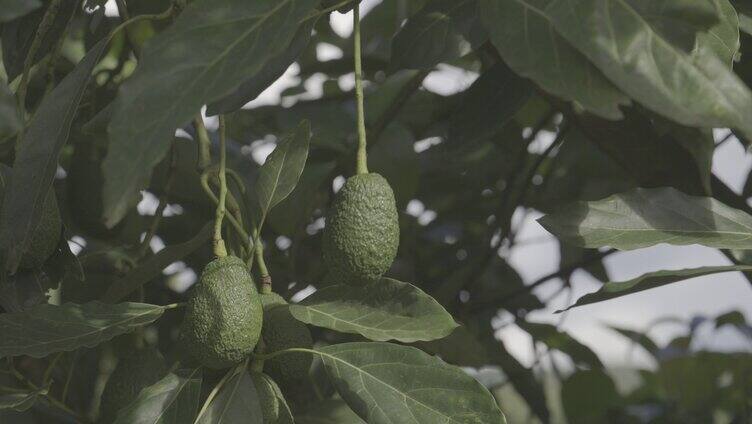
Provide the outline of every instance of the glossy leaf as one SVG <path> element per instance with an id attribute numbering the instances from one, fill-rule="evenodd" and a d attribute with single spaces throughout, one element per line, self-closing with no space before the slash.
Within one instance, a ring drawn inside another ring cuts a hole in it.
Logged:
<path id="1" fill-rule="evenodd" d="M 534 81 L 546 91 L 570 101 L 575 101 L 589 111 L 605 118 L 618 120 L 622 115 L 620 106 L 630 104 L 630 98 L 617 88 L 582 54 L 557 33 L 552 20 L 541 7 L 551 2 L 526 0 L 515 1 L 503 0 L 479 0 L 480 16 L 492 42 L 508 65 L 517 73 Z"/>
<path id="2" fill-rule="evenodd" d="M 397 340 L 403 342 L 427 341 L 443 338 L 450 334 L 457 326 L 450 314 L 434 299 L 413 285 L 388 278 L 382 278 L 363 286 L 337 285 L 324 287 L 298 304 L 290 304 L 290 311 L 295 318 L 305 323 L 341 332 L 359 334 L 369 339 L 378 341 Z"/>
<path id="3" fill-rule="evenodd" d="M 493 397 L 482 385 L 459 368 L 454 367 L 415 348 L 380 342 L 348 343 L 324 347 L 318 350 L 326 370 L 339 394 L 362 419 L 371 424 L 426 423 L 466 423 L 489 424 L 506 422 Z"/>
<path id="4" fill-rule="evenodd" d="M 104 304 L 99 302 L 91 302 L 81 305 L 69 303 L 61 305 L 42 304 L 23 312 L 0 314 L 0 358 L 12 356 L 24 355 L 41 358 L 55 352 L 72 351 L 81 347 L 91 347 L 149 324 L 159 318 L 165 309 L 161 306 L 137 303 Z"/>
<path id="5" fill-rule="evenodd" d="M 158 382 L 142 390 L 134 401 L 119 412 L 114 424 L 172 424 L 191 423 L 195 419 L 198 409 L 201 392 L 201 385 L 202 381 L 201 370 L 197 369 L 179 370 L 169 374 Z"/>
<path id="6" fill-rule="evenodd" d="M 208 105 L 207 110 L 207 115 L 211 115 L 234 112 L 255 99 L 276 80 L 282 76 L 288 68 L 309 44 L 316 19 L 309 19 L 301 25 L 287 47 L 278 55 L 270 60 L 258 73 L 238 87 L 233 93 Z"/>
<path id="7" fill-rule="evenodd" d="M 45 395 L 48 390 L 45 388 L 38 390 L 20 393 L 15 393 L 0 395 L 0 411 L 9 409 L 18 412 L 23 412 L 31 408 L 39 397 Z"/>
<path id="8" fill-rule="evenodd" d="M 311 133 L 309 121 L 303 121 L 294 132 L 287 135 L 278 143 L 276 148 L 269 156 L 260 170 L 255 186 L 258 209 L 256 213 L 259 227 L 263 224 L 269 211 L 286 198 L 294 190 L 303 171 L 308 155 Z"/>
<path id="9" fill-rule="evenodd" d="M 17 108 L 16 100 L 6 83 L 0 80 L 0 140 L 15 135 L 21 127 L 21 124 Z"/>
<path id="10" fill-rule="evenodd" d="M 93 47 L 71 73 L 44 98 L 30 122 L 24 137 L 17 151 L 13 171 L 13 177 L 5 192 L 0 221 L 0 244 L 5 255 L 5 266 L 11 273 L 15 271 L 23 253 L 27 247 L 32 233 L 41 214 L 44 200 L 48 193 L 57 169 L 59 155 L 68 138 L 71 125 L 94 67 L 105 49 L 107 41 L 103 40 Z"/>
<path id="11" fill-rule="evenodd" d="M 24 15 L 34 10 L 43 4 L 38 0 L 0 0 L 0 23 L 7 22 Z"/>
<path id="12" fill-rule="evenodd" d="M 650 109 L 683 125 L 699 127 L 730 127 L 740 129 L 746 134 L 752 134 L 752 123 L 748 118 L 752 113 L 752 92 L 729 68 L 727 64 L 715 55 L 702 55 L 693 58 L 688 51 L 695 45 L 695 34 L 685 26 L 708 29 L 719 21 L 717 6 L 713 1 L 686 2 L 679 0 L 654 1 L 642 0 L 618 0 L 606 2 L 599 0 L 574 0 L 566 2 L 558 1 L 547 2 L 540 11 L 553 22 L 555 29 L 594 64 L 622 90 Z"/>
<path id="13" fill-rule="evenodd" d="M 195 424 L 232 424 L 236 423 L 257 424 L 264 424 L 258 394 L 253 382 L 250 376 L 243 366 L 231 371 L 235 374 L 225 382 L 206 410 L 196 419 Z"/>
<path id="14" fill-rule="evenodd" d="M 110 146 L 103 167 L 105 178 L 104 202 L 106 223 L 111 227 L 118 223 L 133 204 L 139 190 L 146 186 L 153 167 L 163 159 L 169 148 L 175 129 L 189 122 L 202 106 L 230 93 L 258 72 L 288 46 L 302 19 L 311 13 L 318 2 L 314 0 L 265 0 L 249 2 L 244 0 L 203 1 L 191 2 L 170 27 L 149 41 L 144 48 L 137 70 L 123 85 L 113 107 L 113 117 L 109 126 Z"/>
<path id="15" fill-rule="evenodd" d="M 478 27 L 477 4 L 476 0 L 438 0 L 430 2 L 414 15 L 410 17 L 402 28 L 396 33 L 392 42 L 392 48 L 391 65 L 393 69 L 414 69 L 429 70 L 441 62 L 447 62 L 457 59 L 470 50 L 470 42 L 463 36 L 474 26 Z"/>
<path id="16" fill-rule="evenodd" d="M 564 310 L 600 302 L 682 281 L 693 278 L 709 275 L 728 272 L 743 271 L 745 272 L 752 271 L 752 266 L 739 265 L 737 266 L 713 266 L 679 270 L 667 270 L 648 273 L 634 279 L 618 282 L 609 282 L 605 284 L 597 291 L 586 295 L 578 299 L 575 304 Z"/>
<path id="17" fill-rule="evenodd" d="M 723 204 L 713 198 L 690 196 L 671 188 L 639 189 L 615 195 L 602 200 L 590 202 L 579 202 L 565 207 L 555 213 L 543 217 L 539 221 L 545 228 L 564 241 L 588 248 L 596 248 L 608 246 L 623 250 L 637 249 L 663 243 L 678 245 L 698 244 L 715 248 L 752 249 L 752 216 Z"/>
<path id="18" fill-rule="evenodd" d="M 168 266 L 173 263 L 181 260 L 207 243 L 212 235 L 213 228 L 212 224 L 206 224 L 197 235 L 187 242 L 167 247 L 145 260 L 136 268 L 127 275 L 112 284 L 102 298 L 103 302 L 113 303 L 123 299 L 153 279 L 162 274 L 162 271 Z"/>

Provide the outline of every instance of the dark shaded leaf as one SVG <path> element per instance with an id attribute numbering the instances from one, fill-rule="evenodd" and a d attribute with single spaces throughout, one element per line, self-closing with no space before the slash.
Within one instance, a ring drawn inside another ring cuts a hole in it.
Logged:
<path id="1" fill-rule="evenodd" d="M 72 122 L 92 72 L 107 44 L 107 39 L 93 47 L 71 73 L 44 98 L 31 121 L 17 152 L 11 181 L 5 192 L 0 221 L 0 244 L 5 256 L 5 268 L 12 272 L 16 270 L 21 258 L 27 247 L 32 233 L 40 217 L 44 200 L 48 193 L 57 169 L 59 153 L 67 140 Z"/>
<path id="2" fill-rule="evenodd" d="M 365 424 L 347 405 L 344 401 L 337 399 L 332 400 L 326 400 L 318 402 L 309 409 L 302 413 L 294 415 L 296 424 L 327 424 L 336 423 L 359 424 Z"/>
<path id="3" fill-rule="evenodd" d="M 620 282 L 609 282 L 603 285 L 598 291 L 586 295 L 578 299 L 575 304 L 564 310 L 581 306 L 604 301 L 631 294 L 698 277 L 720 273 L 728 272 L 743 271 L 745 272 L 752 271 L 752 266 L 742 265 L 737 266 L 724 266 L 704 267 L 680 270 L 660 271 L 648 273 L 634 279 Z"/>
<path id="4" fill-rule="evenodd" d="M 544 216 L 539 221 L 545 228 L 563 240 L 583 247 L 594 248 L 609 246 L 624 250 L 631 250 L 663 243 L 678 245 L 698 244 L 714 248 L 752 249 L 752 216 L 723 204 L 713 198 L 690 196 L 671 188 L 639 189 L 615 195 L 599 201 L 574 203 L 553 214 Z"/>
<path id="5" fill-rule="evenodd" d="M 485 348 L 465 326 L 458 326 L 447 336 L 443 338 L 426 342 L 418 342 L 411 344 L 424 351 L 438 356 L 443 360 L 448 363 L 459 366 L 466 366 L 479 368 L 490 363 L 489 359 L 485 351 Z"/>
<path id="6" fill-rule="evenodd" d="M 0 410 L 9 409 L 19 412 L 23 412 L 31 408 L 39 397 L 45 395 L 47 392 L 47 388 L 41 389 L 29 392 L 0 395 Z"/>
<path id="7" fill-rule="evenodd" d="M 99 302 L 92 302 L 82 305 L 68 303 L 60 306 L 48 304 L 39 305 L 24 312 L 0 314 L 0 357 L 24 355 L 41 358 L 53 353 L 63 351 L 71 351 L 81 347 L 93 347 L 118 335 L 127 333 L 153 322 L 161 316 L 165 309 L 161 306 L 137 303 L 104 304 Z"/>
<path id="8" fill-rule="evenodd" d="M 189 370 L 178 370 L 169 374 L 158 382 L 142 390 L 136 399 L 130 405 L 119 411 L 115 424 L 179 424 L 193 422 L 198 411 L 201 389 L 202 378 L 200 369 L 191 369 Z"/>
<path id="9" fill-rule="evenodd" d="M 250 2 L 243 0 L 201 1 L 190 3 L 170 27 L 152 39 L 145 47 L 137 70 L 123 85 L 113 107 L 113 117 L 109 126 L 110 146 L 102 168 L 105 174 L 104 209 L 105 221 L 110 228 L 121 220 L 141 189 L 147 185 L 153 167 L 159 163 L 168 151 L 175 129 L 187 123 L 200 109 L 202 105 L 229 94 L 284 50 L 298 29 L 300 21 L 311 12 L 318 3 L 314 0 L 265 0 Z"/>
<path id="10" fill-rule="evenodd" d="M 285 235 L 291 236 L 303 225 L 307 223 L 319 199 L 323 202 L 328 193 L 322 188 L 337 165 L 334 161 L 321 163 L 307 163 L 295 188 L 286 199 L 282 200 L 274 212 L 268 218 L 269 223 L 275 231 Z"/>
<path id="11" fill-rule="evenodd" d="M 18 113 L 16 99 L 5 82 L 0 80 L 0 141 L 16 134 L 21 129 L 21 122 Z"/>
<path id="12" fill-rule="evenodd" d="M 586 365 L 595 368 L 602 368 L 603 365 L 597 355 L 587 346 L 581 343 L 565 332 L 560 330 L 555 326 L 548 324 L 526 322 L 518 321 L 517 325 L 532 336 L 536 340 L 546 344 L 549 348 L 558 350 L 570 356 L 576 365 Z"/>
<path id="13" fill-rule="evenodd" d="M 246 368 L 242 366 L 230 371 L 235 374 L 227 380 L 202 415 L 196 419 L 195 424 L 233 424 L 237 423 L 256 424 L 264 424 L 257 391 L 251 378 Z"/>
<path id="14" fill-rule="evenodd" d="M 305 323 L 341 332 L 359 334 L 369 339 L 378 341 L 397 340 L 406 343 L 439 339 L 448 336 L 457 326 L 450 314 L 434 299 L 413 285 L 388 278 L 382 278 L 362 286 L 336 285 L 323 288 L 297 304 L 290 305 L 290 311 L 295 318 Z"/>
<path id="15" fill-rule="evenodd" d="M 7 22 L 22 16 L 41 6 L 43 4 L 38 0 L 0 0 L 0 23 Z"/>
<path id="16" fill-rule="evenodd" d="M 448 423 L 469 423 L 486 424 L 506 422 L 493 397 L 481 384 L 460 369 L 452 366 L 415 348 L 379 342 L 348 343 L 324 347 L 317 351 L 338 393 L 363 420 L 373 424 L 419 423 L 432 424 L 439 422 Z"/>
<path id="17" fill-rule="evenodd" d="M 635 343 L 642 347 L 648 353 L 655 357 L 659 354 L 660 349 L 655 343 L 647 334 L 627 329 L 614 326 L 607 326 L 612 330 L 631 340 Z"/>
<path id="18" fill-rule="evenodd" d="M 569 422 L 578 423 L 612 422 L 611 410 L 619 406 L 621 399 L 612 380 L 603 370 L 588 370 L 586 371 L 579 371 L 564 380 L 562 387 L 562 403 Z"/>
<path id="19" fill-rule="evenodd" d="M 213 231 L 213 224 L 207 223 L 198 234 L 188 241 L 177 245 L 169 246 L 144 261 L 136 268 L 124 277 L 113 283 L 102 298 L 102 302 L 114 303 L 124 298 L 142 286 L 161 274 L 164 269 L 171 264 L 181 260 L 188 255 L 192 253 L 209 241 Z"/>

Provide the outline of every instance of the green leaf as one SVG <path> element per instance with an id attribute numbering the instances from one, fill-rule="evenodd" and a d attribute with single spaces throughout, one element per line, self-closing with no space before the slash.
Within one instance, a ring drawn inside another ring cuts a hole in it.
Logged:
<path id="1" fill-rule="evenodd" d="M 190 240 L 180 244 L 169 246 L 160 251 L 156 254 L 143 261 L 140 265 L 124 277 L 112 284 L 102 298 L 102 302 L 111 303 L 119 301 L 161 274 L 164 269 L 171 264 L 184 258 L 198 249 L 209 241 L 213 231 L 213 224 L 209 223 L 203 227 L 199 233 Z"/>
<path id="2" fill-rule="evenodd" d="M 660 349 L 656 344 L 647 334 L 628 329 L 615 326 L 607 326 L 612 330 L 631 340 L 632 342 L 637 344 L 643 348 L 647 352 L 655 358 L 657 358 L 657 353 L 658 355 Z"/>
<path id="3" fill-rule="evenodd" d="M 40 7 L 43 4 L 38 0 L 0 0 L 0 23 L 7 22 L 22 16 Z"/>
<path id="4" fill-rule="evenodd" d="M 313 406 L 302 413 L 294 415 L 296 424 L 329 424 L 336 423 L 359 424 L 365 424 L 347 405 L 345 402 L 339 399 L 327 399 L 322 401 L 316 402 Z"/>
<path id="5" fill-rule="evenodd" d="M 81 347 L 92 347 L 122 334 L 128 333 L 152 322 L 159 318 L 166 309 L 161 306 L 137 303 L 106 304 L 98 302 L 92 302 L 81 305 L 68 303 L 60 306 L 48 304 L 42 304 L 23 312 L 0 314 L 0 358 L 23 355 L 41 358 L 53 353 L 63 351 L 72 351 Z"/>
<path id="6" fill-rule="evenodd" d="M 453 330 L 451 334 L 443 338 L 426 342 L 417 342 L 412 345 L 431 354 L 437 355 L 443 360 L 448 363 L 459 366 L 466 366 L 479 368 L 490 363 L 489 359 L 485 351 L 485 348 L 465 326 L 458 326 Z"/>
<path id="7" fill-rule="evenodd" d="M 307 47 L 311 39 L 311 34 L 317 19 L 309 19 L 300 26 L 290 43 L 280 54 L 273 58 L 258 72 L 250 79 L 246 81 L 234 92 L 212 103 L 207 106 L 207 116 L 233 112 L 240 109 L 247 103 L 255 99 L 268 87 L 279 78 Z"/>
<path id="8" fill-rule="evenodd" d="M 752 134 L 752 91 L 729 69 L 729 65 L 716 56 L 703 54 L 693 57 L 690 51 L 695 45 L 695 30 L 700 28 L 709 29 L 719 21 L 717 5 L 711 0 L 700 1 L 668 0 L 659 2 L 651 0 L 617 0 L 606 2 L 599 0 L 576 0 L 567 2 L 549 1 L 539 10 L 553 22 L 555 29 L 594 64 L 622 90 L 651 110 L 686 126 L 703 127 L 728 127 L 740 129 L 746 134 Z"/>
<path id="9" fill-rule="evenodd" d="M 414 15 L 410 17 L 402 28 L 397 32 L 392 41 L 391 64 L 392 69 L 409 69 L 430 70 L 439 63 L 452 61 L 459 58 L 470 51 L 470 42 L 462 35 L 467 33 L 470 28 L 477 25 L 477 5 L 476 0 L 436 0 L 429 3 Z"/>
<path id="10" fill-rule="evenodd" d="M 740 265 L 734 266 L 714 266 L 677 270 L 666 270 L 648 273 L 630 280 L 619 282 L 609 282 L 605 284 L 597 291 L 586 295 L 578 299 L 575 304 L 564 310 L 612 299 L 682 281 L 693 278 L 720 273 L 739 271 L 752 271 L 752 266 Z"/>
<path id="11" fill-rule="evenodd" d="M 620 397 L 612 380 L 604 371 L 598 370 L 577 371 L 563 382 L 561 390 L 563 407 L 569 423 L 587 423 L 610 422 L 616 418 L 609 414 L 610 410 L 618 406 L 620 402 Z"/>
<path id="12" fill-rule="evenodd" d="M 486 424 L 506 422 L 493 397 L 482 385 L 459 368 L 450 365 L 415 348 L 380 342 L 362 342 L 327 346 L 317 351 L 338 393 L 361 418 L 371 424 L 424 423 L 428 424 L 443 423 L 469 423 Z"/>
<path id="13" fill-rule="evenodd" d="M 115 424 L 173 424 L 191 423 L 195 419 L 200 399 L 202 378 L 201 368 L 186 370 L 178 370 L 168 375 L 153 385 L 142 390 L 134 401 L 119 412 Z"/>
<path id="14" fill-rule="evenodd" d="M 92 72 L 107 44 L 107 40 L 103 40 L 93 47 L 71 73 L 44 98 L 33 117 L 17 151 L 13 171 L 13 177 L 5 191 L 0 220 L 0 245 L 5 255 L 5 266 L 11 273 L 15 271 L 26 248 L 42 212 L 42 206 L 52 184 L 58 165 L 58 157 L 67 140 L 73 119 Z"/>
<path id="15" fill-rule="evenodd" d="M 268 216 L 269 225 L 278 233 L 291 236 L 305 224 L 307 224 L 316 206 L 325 202 L 328 192 L 324 190 L 326 182 L 331 181 L 330 177 L 336 166 L 335 161 L 330 161 L 321 163 L 308 161 L 295 188 L 286 199 L 279 203 L 273 214 Z"/>
<path id="16" fill-rule="evenodd" d="M 272 417 L 266 416 L 267 421 L 274 420 L 271 424 L 293 424 L 294 420 L 293 415 L 283 395 L 281 390 L 275 381 L 266 374 L 250 371 L 252 374 L 252 380 L 254 381 L 259 400 L 262 405 L 272 405 L 270 408 L 265 410 L 274 414 Z M 268 397 L 269 393 L 273 396 Z M 265 388 L 259 385 L 265 385 Z"/>
<path id="17" fill-rule="evenodd" d="M 197 418 L 195 424 L 233 424 L 237 423 L 252 424 L 264 424 L 258 394 L 253 382 L 245 367 L 241 366 L 230 372 L 235 373 L 223 385 L 216 396 L 201 415 Z"/>
<path id="18" fill-rule="evenodd" d="M 570 205 L 555 213 L 543 217 L 539 221 L 546 229 L 561 239 L 583 247 L 594 248 L 609 246 L 623 250 L 631 250 L 663 243 L 678 245 L 698 244 L 715 248 L 752 249 L 752 216 L 723 204 L 713 198 L 690 196 L 671 188 L 639 189 L 614 195 L 602 200 L 590 202 L 580 202 Z"/>
<path id="19" fill-rule="evenodd" d="M 6 83 L 0 80 L 0 141 L 16 134 L 21 129 L 21 124 L 17 108 L 16 98 L 10 90 Z"/>
<path id="20" fill-rule="evenodd" d="M 106 223 L 111 227 L 121 220 L 141 189 L 146 187 L 153 167 L 159 163 L 168 151 L 176 129 L 190 121 L 203 105 L 227 95 L 258 72 L 288 46 L 299 26 L 301 20 L 312 12 L 319 1 L 313 0 L 223 0 L 207 1 L 191 2 L 171 26 L 147 43 L 136 71 L 123 85 L 113 107 L 113 117 L 109 126 L 110 146 L 103 165 L 105 177 L 104 203 Z"/>
<path id="21" fill-rule="evenodd" d="M 41 388 L 41 389 L 33 391 L 21 393 L 15 393 L 4 395 L 0 395 L 0 411 L 9 409 L 18 412 L 23 412 L 31 408 L 39 397 L 47 394 L 48 390 L 47 388 Z"/>
<path id="22" fill-rule="evenodd" d="M 481 0 L 479 5 L 481 18 L 493 44 L 498 50 L 506 63 L 517 73 L 534 81 L 546 91 L 570 101 L 575 101 L 590 112 L 609 119 L 618 119 L 623 116 L 618 107 L 630 104 L 630 99 L 610 82 L 598 69 L 554 30 L 552 21 L 542 8 L 551 1 L 515 0 Z"/>
<path id="23" fill-rule="evenodd" d="M 258 228 L 260 229 L 264 222 L 269 211 L 286 198 L 294 190 L 303 171 L 308 156 L 311 133 L 309 121 L 302 121 L 294 132 L 287 135 L 278 143 L 276 148 L 269 156 L 260 170 L 255 185 L 255 190 L 258 210 L 256 214 Z"/>
<path id="24" fill-rule="evenodd" d="M 734 8 L 728 0 L 714 0 L 720 10 L 721 14 L 719 23 L 715 25 L 705 32 L 701 32 L 697 34 L 697 41 L 693 55 L 699 60 L 703 60 L 701 55 L 710 54 L 714 54 L 730 67 L 732 66 L 740 47 L 739 16 Z"/>
<path id="25" fill-rule="evenodd" d="M 495 134 L 516 114 L 532 95 L 533 88 L 526 80 L 519 77 L 502 62 L 498 62 L 480 76 L 464 94 L 461 102 L 451 119 L 449 134 L 451 141 L 459 145 L 467 143 L 472 143 Z"/>
<path id="26" fill-rule="evenodd" d="M 407 343 L 440 339 L 450 334 L 458 326 L 449 313 L 431 297 L 413 285 L 388 278 L 382 278 L 362 286 L 338 285 L 329 286 L 319 290 L 298 304 L 290 304 L 290 311 L 295 318 L 305 323 L 341 332 L 359 334 L 369 339 L 379 341 L 395 340 Z"/>
<path id="27" fill-rule="evenodd" d="M 559 330 L 556 326 L 548 324 L 517 321 L 517 324 L 520 328 L 529 333 L 534 339 L 543 343 L 550 349 L 556 349 L 570 356 L 576 365 L 584 365 L 600 369 L 603 365 L 598 357 L 590 348 L 576 340 L 570 335 L 563 331 Z"/>

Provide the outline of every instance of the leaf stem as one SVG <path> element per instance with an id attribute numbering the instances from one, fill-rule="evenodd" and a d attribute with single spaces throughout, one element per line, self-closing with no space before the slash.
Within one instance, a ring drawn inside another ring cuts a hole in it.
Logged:
<path id="1" fill-rule="evenodd" d="M 136 258 L 138 260 L 144 257 L 148 251 L 151 242 L 158 229 L 165 210 L 168 203 L 168 195 L 176 177 L 177 157 L 174 144 L 173 142 L 170 155 L 170 165 L 168 171 L 167 180 L 164 186 L 163 191 L 159 198 L 159 202 L 153 218 L 141 244 L 139 247 Z"/>
<path id="2" fill-rule="evenodd" d="M 242 225 L 239 219 L 232 214 L 227 214 L 226 217 L 234 229 L 246 243 L 246 248 L 249 252 L 253 247 L 250 241 L 250 237 L 247 232 L 243 229 Z M 202 187 L 204 191 L 210 199 L 215 205 L 219 205 L 219 200 L 213 192 L 209 186 L 208 179 L 209 175 L 206 171 L 201 177 L 201 181 Z"/>
<path id="3" fill-rule="evenodd" d="M 211 164 L 211 142 L 206 127 L 205 127 L 201 113 L 198 113 L 193 121 L 193 125 L 196 132 L 197 152 L 197 170 L 201 175 Z"/>
<path id="4" fill-rule="evenodd" d="M 222 223 L 226 213 L 225 205 L 227 194 L 226 169 L 226 136 L 224 115 L 219 115 L 219 138 L 220 144 L 219 148 L 220 152 L 219 167 L 219 171 L 218 175 L 220 184 L 218 202 L 216 210 L 214 231 L 213 248 L 214 254 L 219 258 L 227 257 L 227 252 L 224 241 L 222 237 Z"/>
<path id="5" fill-rule="evenodd" d="M 365 123 L 364 100 L 362 77 L 360 18 L 359 4 L 356 4 L 353 9 L 353 28 L 355 87 L 357 114 L 357 121 L 358 143 L 356 165 L 356 170 L 357 174 L 368 174 L 367 159 L 367 145 Z"/>
<path id="6" fill-rule="evenodd" d="M 44 38 L 52 26 L 61 6 L 61 0 L 52 0 L 49 5 L 38 27 L 31 45 L 25 58 L 23 71 L 17 92 L 18 98 L 18 111 L 20 119 L 22 123 L 17 140 L 17 144 L 20 144 L 25 134 L 26 108 L 26 101 L 30 72 L 38 51 Z"/>
<path id="7" fill-rule="evenodd" d="M 264 247 L 258 231 L 256 230 L 254 240 L 254 255 L 259 268 L 260 280 L 260 292 L 263 294 L 267 294 L 272 292 L 272 279 L 270 275 L 264 259 Z"/>

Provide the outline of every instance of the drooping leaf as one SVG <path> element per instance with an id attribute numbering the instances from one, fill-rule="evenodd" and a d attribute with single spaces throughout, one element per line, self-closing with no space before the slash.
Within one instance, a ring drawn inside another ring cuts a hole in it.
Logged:
<path id="1" fill-rule="evenodd" d="M 597 291 L 586 295 L 578 299 L 575 304 L 564 310 L 612 299 L 682 281 L 693 278 L 720 273 L 728 272 L 743 271 L 745 272 L 752 271 L 752 266 L 742 265 L 736 266 L 713 266 L 679 270 L 661 271 L 648 273 L 634 279 L 618 282 L 609 282 L 605 284 Z"/>
<path id="2" fill-rule="evenodd" d="M 506 422 L 493 397 L 482 385 L 459 368 L 454 367 L 415 348 L 380 342 L 362 342 L 341 344 L 324 347 L 318 350 L 326 370 L 339 394 L 362 419 L 371 424 L 423 423 L 457 423 L 498 424 Z"/>
<path id="3" fill-rule="evenodd" d="M 178 370 L 169 374 L 153 385 L 142 390 L 136 399 L 118 413 L 115 424 L 171 424 L 192 423 L 198 411 L 202 383 L 201 368 Z"/>
<path id="4" fill-rule="evenodd" d="M 449 313 L 431 297 L 413 285 L 388 278 L 382 278 L 362 286 L 336 285 L 325 287 L 305 299 L 299 304 L 290 304 L 290 311 L 295 318 L 305 323 L 346 333 L 355 333 L 376 341 L 398 340 L 406 343 L 439 339 L 450 334 L 458 326 Z"/>
<path id="5" fill-rule="evenodd" d="M 466 143 L 472 143 L 496 133 L 511 119 L 532 95 L 533 87 L 524 79 L 518 76 L 502 62 L 498 62 L 479 77 L 465 93 L 463 98 L 451 120 L 449 134 L 451 141 L 459 145 Z"/>
<path id="6" fill-rule="evenodd" d="M 0 395 L 0 411 L 10 409 L 19 412 L 23 412 L 31 408 L 39 397 L 45 395 L 49 391 L 45 388 L 41 388 L 41 389 L 28 392 Z"/>
<path id="7" fill-rule="evenodd" d="M 548 2 L 535 1 L 479 0 L 480 16 L 492 42 L 508 65 L 517 73 L 534 81 L 546 91 L 570 101 L 575 101 L 589 111 L 608 119 L 620 119 L 622 114 L 618 107 L 630 104 L 630 98 L 617 88 L 586 58 L 557 33 L 550 18 L 545 12 L 544 7 Z"/>
<path id="8" fill-rule="evenodd" d="M 92 72 L 107 44 L 107 40 L 103 40 L 93 47 L 71 73 L 44 98 L 33 117 L 17 152 L 13 172 L 13 177 L 5 192 L 0 221 L 0 244 L 5 256 L 5 268 L 14 273 L 28 245 L 32 232 L 39 220 L 44 200 L 48 193 L 57 169 L 59 153 L 67 140 L 72 122 Z"/>
<path id="9" fill-rule="evenodd" d="M 347 405 L 345 402 L 339 399 L 331 399 L 317 402 L 304 412 L 295 415 L 295 422 L 298 424 L 325 424 L 336 423 L 359 424 L 365 424 Z"/>
<path id="10" fill-rule="evenodd" d="M 127 275 L 112 284 L 102 298 L 102 302 L 112 303 L 116 302 L 124 298 L 142 286 L 161 274 L 164 269 L 171 264 L 182 259 L 196 250 L 206 243 L 210 239 L 213 229 L 212 224 L 206 224 L 198 234 L 188 241 L 177 245 L 169 246 L 144 261 L 136 268 Z"/>
<path id="11" fill-rule="evenodd" d="M 231 371 L 235 374 L 227 380 L 202 415 L 197 418 L 196 424 L 232 424 L 236 423 L 257 424 L 264 424 L 258 393 L 248 372 L 243 366 Z"/>
<path id="12" fill-rule="evenodd" d="M 525 331 L 529 333 L 534 339 L 543 343 L 551 349 L 556 349 L 570 356 L 576 365 L 586 365 L 595 368 L 601 368 L 603 365 L 597 355 L 590 348 L 576 340 L 570 335 L 553 325 L 541 323 L 524 322 L 518 321 L 517 325 Z"/>
<path id="13" fill-rule="evenodd" d="M 545 228 L 563 240 L 583 247 L 594 248 L 609 246 L 623 250 L 631 250 L 663 243 L 678 245 L 698 244 L 715 248 L 752 249 L 752 216 L 723 204 L 713 198 L 690 196 L 671 188 L 645 189 L 639 188 L 632 191 L 611 196 L 605 199 L 591 202 L 579 202 L 563 208 L 555 213 L 543 217 L 539 221 Z"/>
<path id="14" fill-rule="evenodd" d="M 0 80 L 0 141 L 16 134 L 21 129 L 21 124 L 17 109 L 17 105 L 16 100 L 6 83 Z"/>
<path id="15" fill-rule="evenodd" d="M 0 0 L 0 23 L 7 22 L 22 16 L 41 6 L 43 4 L 38 0 Z"/>
<path id="16" fill-rule="evenodd" d="M 468 33 L 473 27 L 478 27 L 477 5 L 476 0 L 439 0 L 430 2 L 414 15 L 409 18 L 405 24 L 395 35 L 392 41 L 391 56 L 391 69 L 414 69 L 429 70 L 441 62 L 447 62 L 457 59 L 470 50 L 470 42 L 463 35 Z"/>
<path id="17" fill-rule="evenodd" d="M 138 303 L 105 304 L 98 302 L 92 302 L 81 305 L 69 303 L 61 305 L 42 304 L 23 312 L 0 314 L 0 358 L 11 356 L 25 355 L 41 358 L 53 353 L 63 351 L 71 351 L 81 347 L 93 347 L 118 335 L 127 333 L 153 322 L 161 316 L 165 309 L 161 306 Z"/>
<path id="18" fill-rule="evenodd" d="M 286 70 L 309 44 L 313 28 L 317 19 L 309 19 L 301 25 L 287 47 L 280 54 L 273 58 L 258 72 L 250 79 L 246 81 L 232 93 L 212 103 L 207 106 L 207 115 L 211 115 L 234 112 L 257 97 L 276 80 L 283 75 Z"/>
<path id="19" fill-rule="evenodd" d="M 683 125 L 697 127 L 734 127 L 748 134 L 752 134 L 752 123 L 748 118 L 752 113 L 752 91 L 729 69 L 729 65 L 715 55 L 691 56 L 698 28 L 709 29 L 719 21 L 717 5 L 712 1 L 699 1 L 687 2 L 679 0 L 654 1 L 648 0 L 618 0 L 606 2 L 599 0 L 576 0 L 566 2 L 556 1 L 548 2 L 539 10 L 553 22 L 555 29 L 594 64 L 622 90 L 648 108 Z"/>
<path id="20" fill-rule="evenodd" d="M 113 107 L 113 117 L 109 126 L 110 146 L 103 167 L 106 182 L 104 191 L 105 219 L 108 226 L 113 226 L 122 219 L 140 189 L 146 186 L 153 167 L 162 160 L 169 148 L 175 129 L 189 122 L 203 105 L 229 94 L 284 50 L 298 29 L 301 20 L 311 12 L 319 2 L 314 0 L 265 0 L 249 2 L 244 0 L 223 0 L 219 1 L 199 1 L 190 3 L 170 27 L 155 37 L 145 46 L 136 72 L 123 85 Z"/>
<path id="21" fill-rule="evenodd" d="M 259 229 L 264 222 L 269 211 L 286 198 L 294 189 L 303 171 L 308 155 L 311 133 L 309 121 L 303 121 L 295 130 L 282 139 L 261 168 L 255 185 L 255 189 L 258 209 L 256 213 L 257 223 Z"/>

